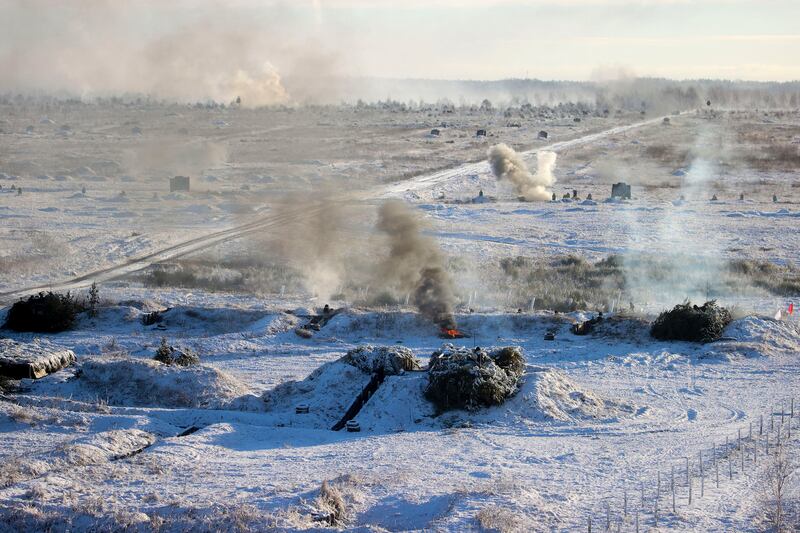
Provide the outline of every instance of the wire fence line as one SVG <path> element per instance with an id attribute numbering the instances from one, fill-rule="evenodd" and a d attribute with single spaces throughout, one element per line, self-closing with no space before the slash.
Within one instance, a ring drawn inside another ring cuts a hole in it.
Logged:
<path id="1" fill-rule="evenodd" d="M 770 410 L 767 416 L 760 414 L 757 420 L 737 429 L 736 434 L 726 436 L 724 442 L 714 442 L 709 446 L 703 447 L 693 455 L 685 455 L 678 461 L 673 459 L 668 471 L 661 467 L 656 469 L 655 475 L 639 481 L 638 486 L 630 487 L 625 483 L 621 494 L 605 498 L 601 511 L 593 507 L 587 514 L 586 527 L 589 533 L 595 532 L 634 531 L 638 533 L 650 527 L 657 527 L 677 518 L 679 509 L 690 508 L 705 497 L 706 493 L 756 470 L 759 464 L 773 456 L 800 434 L 800 415 L 793 397 Z"/>

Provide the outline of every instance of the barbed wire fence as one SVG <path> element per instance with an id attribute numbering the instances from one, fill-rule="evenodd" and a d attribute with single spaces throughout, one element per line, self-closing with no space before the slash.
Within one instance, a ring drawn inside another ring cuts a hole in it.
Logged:
<path id="1" fill-rule="evenodd" d="M 738 480 L 749 473 L 755 472 L 761 462 L 768 461 L 800 435 L 800 413 L 793 397 L 770 410 L 767 416 L 760 414 L 755 422 L 749 422 L 747 426 L 737 428 L 736 434 L 726 436 L 724 442 L 714 442 L 701 448 L 694 456 L 685 455 L 678 461 L 673 460 L 668 470 L 658 467 L 654 476 L 650 476 L 629 491 L 628 481 L 624 485 L 621 495 L 604 498 L 600 511 L 595 507 L 588 512 L 586 518 L 586 529 L 590 532 L 634 531 L 638 533 L 652 527 L 666 526 L 669 522 L 679 518 L 678 510 L 690 508 L 704 498 L 708 491 L 719 489 L 721 485 Z"/>

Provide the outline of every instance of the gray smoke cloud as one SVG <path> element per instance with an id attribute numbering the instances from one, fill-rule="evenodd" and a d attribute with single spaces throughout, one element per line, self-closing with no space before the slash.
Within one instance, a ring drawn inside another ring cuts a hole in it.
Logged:
<path id="1" fill-rule="evenodd" d="M 490 148 L 488 155 L 489 163 L 493 173 L 498 180 L 505 180 L 511 183 L 517 193 L 527 201 L 545 201 L 550 199 L 552 194 L 549 189 L 556 181 L 552 172 L 555 166 L 556 154 L 550 151 L 541 151 L 537 153 L 538 166 L 536 174 L 532 174 L 519 154 L 506 144 L 500 143 Z"/>
<path id="2" fill-rule="evenodd" d="M 337 73 L 337 43 L 322 43 L 296 6 L 281 3 L 267 4 L 258 7 L 234 6 L 216 0 L 170 2 L 111 0 L 78 0 L 54 3 L 47 0 L 9 0 L 0 4 L 0 20 L 14 21 L 5 25 L 0 35 L 0 91 L 62 93 L 83 97 L 134 94 L 181 102 L 214 100 L 227 103 L 240 96 L 244 107 L 253 107 L 302 101 L 319 93 L 320 87 L 331 87 L 325 80 Z M 289 92 L 282 73 L 298 78 Z"/>
<path id="3" fill-rule="evenodd" d="M 378 229 L 387 236 L 389 244 L 389 256 L 380 268 L 384 282 L 396 284 L 396 288 L 412 294 L 413 302 L 424 316 L 430 319 L 442 328 L 451 329 L 456 328 L 453 313 L 455 302 L 452 279 L 444 266 L 444 256 L 434 240 L 422 233 L 423 226 L 415 213 L 401 201 L 391 200 L 381 205 L 379 209 Z"/>

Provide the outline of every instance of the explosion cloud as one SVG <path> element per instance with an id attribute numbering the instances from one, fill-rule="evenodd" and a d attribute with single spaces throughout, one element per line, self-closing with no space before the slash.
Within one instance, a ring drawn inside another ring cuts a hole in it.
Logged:
<path id="1" fill-rule="evenodd" d="M 538 168 L 535 174 L 531 174 L 520 155 L 503 142 L 490 148 L 488 155 L 489 163 L 493 173 L 498 180 L 508 180 L 514 187 L 516 192 L 527 201 L 545 201 L 550 199 L 551 191 L 547 188 L 554 184 L 556 180 L 552 173 L 556 159 L 556 153 L 549 151 L 541 151 L 537 153 Z"/>

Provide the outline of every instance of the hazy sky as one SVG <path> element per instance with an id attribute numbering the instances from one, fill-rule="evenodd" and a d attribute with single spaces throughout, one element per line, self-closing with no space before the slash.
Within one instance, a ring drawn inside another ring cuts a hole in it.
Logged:
<path id="1" fill-rule="evenodd" d="M 83 94 L 138 92 L 188 100 L 241 95 L 254 105 L 287 101 L 284 80 L 293 80 L 293 96 L 328 90 L 327 81 L 341 75 L 401 78 L 466 79 L 532 78 L 581 80 L 610 78 L 620 74 L 677 78 L 715 78 L 783 81 L 800 79 L 800 0 L 350 0 L 0 0 L 0 90 L 66 90 Z"/>
<path id="2" fill-rule="evenodd" d="M 354 65 L 365 73 L 382 76 L 485 79 L 526 76 L 547 79 L 588 79 L 609 67 L 624 67 L 638 75 L 683 78 L 724 78 L 778 80 L 800 80 L 800 0 L 725 1 L 615 0 L 383 0 L 321 0 L 315 3 L 321 32 L 332 31 L 351 36 L 355 41 Z"/>

